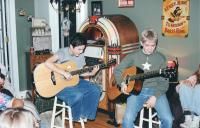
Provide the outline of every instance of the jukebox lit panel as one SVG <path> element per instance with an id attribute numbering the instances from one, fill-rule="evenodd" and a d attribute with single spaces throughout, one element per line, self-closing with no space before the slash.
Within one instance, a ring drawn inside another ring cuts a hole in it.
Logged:
<path id="1" fill-rule="evenodd" d="M 92 50 L 87 50 L 89 51 L 86 56 L 86 62 L 88 65 L 92 65 L 102 63 L 102 62 L 106 63 L 110 60 L 112 59 L 116 59 L 118 65 L 123 57 L 139 48 L 138 37 L 138 33 L 137 29 L 135 25 L 128 17 L 121 15 L 111 15 L 109 16 L 92 16 L 87 19 L 81 26 L 79 31 L 84 33 L 86 35 L 88 42 L 88 47 Z M 99 71 L 97 75 L 92 78 L 90 78 L 90 80 L 97 83 L 101 86 L 102 90 L 102 95 L 100 99 L 99 108 L 103 109 L 108 110 L 108 102 L 109 100 L 107 96 L 106 88 L 108 87 L 114 68 L 117 65 L 115 65 L 103 70 Z"/>

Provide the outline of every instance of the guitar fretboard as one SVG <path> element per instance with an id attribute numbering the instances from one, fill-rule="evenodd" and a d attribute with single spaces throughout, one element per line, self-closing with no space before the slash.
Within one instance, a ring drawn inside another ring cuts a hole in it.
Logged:
<path id="1" fill-rule="evenodd" d="M 89 67 L 77 70 L 69 72 L 72 74 L 70 75 L 75 75 L 80 74 L 78 75 L 85 73 L 89 71 L 92 71 L 94 67 L 95 66 L 89 66 Z M 113 64 L 117 62 L 116 61 L 115 59 L 112 60 L 107 63 L 109 64 L 100 64 L 98 65 L 100 69 L 102 69 L 108 67 Z"/>
<path id="2" fill-rule="evenodd" d="M 148 72 L 135 75 L 131 76 L 130 75 L 128 79 L 131 80 L 139 80 L 144 79 L 155 76 L 156 75 L 160 75 L 162 71 L 161 72 L 162 69 L 158 70 Z"/>
<path id="3" fill-rule="evenodd" d="M 78 70 L 73 71 L 69 72 L 72 74 L 70 75 L 75 75 L 79 74 L 79 75 L 92 70 L 93 68 L 94 67 L 89 67 L 87 68 L 86 68 Z"/>

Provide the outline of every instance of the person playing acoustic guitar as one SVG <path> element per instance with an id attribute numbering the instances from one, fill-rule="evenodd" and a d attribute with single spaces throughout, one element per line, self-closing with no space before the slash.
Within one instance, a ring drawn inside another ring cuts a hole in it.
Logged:
<path id="1" fill-rule="evenodd" d="M 158 36 L 156 32 L 152 29 L 145 29 L 141 34 L 141 42 L 142 48 L 135 52 L 131 53 L 124 58 L 123 59 L 120 64 L 116 67 L 114 71 L 115 79 L 117 83 L 117 85 L 121 87 L 121 92 L 127 95 L 129 95 L 127 99 L 127 103 L 125 113 L 123 118 L 122 127 L 125 128 L 133 128 L 134 122 L 137 116 L 138 112 L 142 109 L 144 104 L 149 108 L 153 107 L 156 109 L 158 116 L 161 121 L 161 128 L 172 128 L 172 125 L 173 119 L 168 101 L 165 94 L 167 90 L 169 85 L 169 81 L 168 79 L 161 76 L 155 76 L 148 78 L 144 79 L 142 84 L 141 92 L 138 95 L 134 92 L 127 92 L 127 88 L 128 88 L 126 81 L 122 78 L 122 74 L 124 70 L 133 66 L 143 69 L 144 73 L 149 71 L 158 70 L 164 68 L 166 68 L 166 57 L 161 53 L 156 50 L 156 48 L 158 44 Z"/>
<path id="2" fill-rule="evenodd" d="M 96 116 L 96 113 L 98 105 L 101 92 L 100 86 L 98 86 L 95 84 L 83 79 L 80 79 L 77 85 L 73 86 L 68 86 L 56 94 L 58 98 L 59 99 L 63 101 L 70 106 L 71 106 L 72 110 L 72 116 L 74 121 L 78 121 L 81 119 L 79 118 L 85 119 L 94 120 Z M 70 69 L 70 65 L 66 67 L 66 69 L 59 68 L 59 67 L 55 65 L 58 63 L 62 63 L 68 61 L 73 61 L 77 64 L 77 68 L 81 68 L 80 69 L 84 67 L 86 63 L 85 60 L 83 53 L 85 48 L 86 48 L 87 43 L 86 39 L 82 33 L 77 33 L 71 38 L 69 47 L 62 48 L 56 52 L 53 56 L 49 58 L 45 61 L 45 65 L 50 69 L 55 72 L 61 74 L 68 81 L 72 80 L 73 76 L 70 72 L 66 71 L 68 67 Z M 88 72 L 82 74 L 81 77 L 86 77 L 95 75 L 99 69 L 99 66 L 95 66 L 92 71 Z"/>

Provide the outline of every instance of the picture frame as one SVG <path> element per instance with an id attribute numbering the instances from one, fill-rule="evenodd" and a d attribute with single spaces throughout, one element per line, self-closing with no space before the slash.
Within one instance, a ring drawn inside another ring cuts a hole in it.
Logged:
<path id="1" fill-rule="evenodd" d="M 103 14 L 102 10 L 103 12 L 102 7 L 102 1 L 92 1 L 91 4 L 91 9 L 92 15 L 102 15 Z"/>
<path id="2" fill-rule="evenodd" d="M 118 7 L 122 8 L 125 7 L 134 7 L 135 5 L 135 0 L 118 0 Z"/>

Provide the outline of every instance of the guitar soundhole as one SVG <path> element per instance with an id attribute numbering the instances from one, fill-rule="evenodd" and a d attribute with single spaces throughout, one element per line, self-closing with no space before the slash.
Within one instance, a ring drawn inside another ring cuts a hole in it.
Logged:
<path id="1" fill-rule="evenodd" d="M 51 75 L 51 80 L 54 86 L 55 84 L 56 86 L 56 82 L 54 72 L 52 70 Z"/>
<path id="2" fill-rule="evenodd" d="M 128 84 L 130 79 L 129 75 L 127 75 L 125 80 L 125 84 Z"/>
<path id="3" fill-rule="evenodd" d="M 133 90 L 133 92 L 136 96 L 137 95 L 141 92 L 142 88 L 142 86 L 143 82 L 140 80 L 136 80 L 135 83 Z"/>

